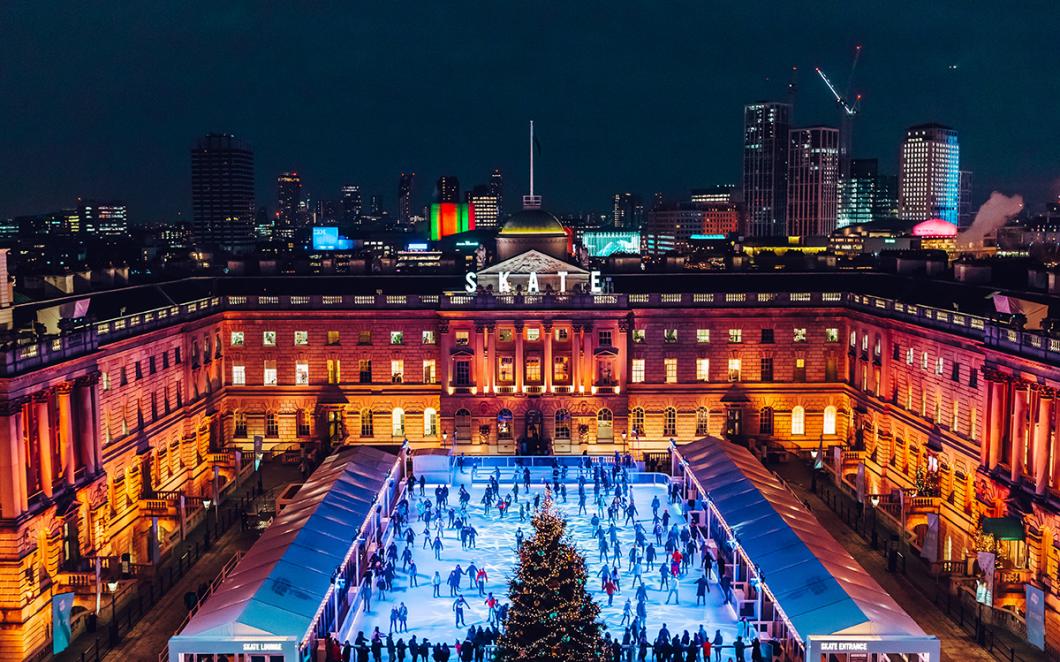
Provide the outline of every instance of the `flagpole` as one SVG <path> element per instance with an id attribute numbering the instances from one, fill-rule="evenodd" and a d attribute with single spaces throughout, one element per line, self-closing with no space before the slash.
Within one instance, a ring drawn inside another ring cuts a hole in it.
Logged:
<path id="1" fill-rule="evenodd" d="M 529 188 L 529 194 L 532 198 L 534 194 L 534 124 L 533 120 L 530 120 L 529 133 L 530 139 L 529 141 L 530 157 Z"/>

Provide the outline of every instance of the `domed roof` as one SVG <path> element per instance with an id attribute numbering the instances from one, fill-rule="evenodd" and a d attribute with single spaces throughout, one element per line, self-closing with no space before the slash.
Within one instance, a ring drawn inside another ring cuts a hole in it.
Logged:
<path id="1" fill-rule="evenodd" d="M 505 223 L 500 232 L 500 236 L 525 235 L 561 235 L 566 233 L 564 227 L 554 215 L 541 209 L 525 209 L 515 214 Z"/>
<path id="2" fill-rule="evenodd" d="M 939 218 L 933 218 L 915 225 L 912 229 L 912 234 L 916 237 L 955 237 L 958 232 L 956 225 Z"/>

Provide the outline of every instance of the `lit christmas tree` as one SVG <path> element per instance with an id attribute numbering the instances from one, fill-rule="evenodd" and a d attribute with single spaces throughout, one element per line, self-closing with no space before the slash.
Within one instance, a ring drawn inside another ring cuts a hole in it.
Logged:
<path id="1" fill-rule="evenodd" d="M 605 657 L 602 633 L 604 627 L 598 620 L 600 610 L 586 589 L 587 573 L 584 559 L 565 537 L 566 523 L 555 510 L 550 494 L 546 494 L 543 506 L 533 517 L 534 535 L 524 542 L 517 567 L 509 588 L 510 606 L 503 633 L 498 641 L 495 659 L 502 662 L 589 661 L 603 661 Z"/>

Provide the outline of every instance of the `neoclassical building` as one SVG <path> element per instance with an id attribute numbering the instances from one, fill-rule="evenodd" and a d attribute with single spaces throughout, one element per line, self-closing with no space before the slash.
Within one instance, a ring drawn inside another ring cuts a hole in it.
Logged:
<path id="1" fill-rule="evenodd" d="M 537 250 L 533 231 L 507 234 L 527 240 L 490 269 L 514 283 L 529 283 L 530 268 L 553 287 L 468 288 L 464 275 L 436 276 L 193 279 L 92 296 L 92 323 L 68 323 L 54 333 L 13 335 L 0 356 L 0 659 L 24 659 L 50 643 L 51 595 L 73 590 L 81 608 L 95 608 L 94 558 L 150 565 L 179 545 L 182 529 L 244 469 L 258 437 L 267 453 L 334 444 L 410 444 L 474 453 L 655 451 L 710 435 L 803 456 L 823 450 L 826 468 L 848 489 L 878 504 L 913 549 L 923 549 L 930 521 L 937 521 L 936 564 L 974 557 L 982 518 L 1009 518 L 1022 527 L 1022 538 L 1003 542 L 1007 569 L 995 592 L 998 604 L 1018 602 L 1025 581 L 1045 588 L 1053 618 L 1059 605 L 1060 411 L 1060 340 L 1001 326 L 987 315 L 979 287 L 939 281 L 912 289 L 904 278 L 882 274 L 676 274 L 598 275 L 557 255 L 559 235 L 541 215 L 517 224 L 544 223 L 548 250 Z M 16 328 L 40 315 L 44 303 L 8 307 Z M 577 287 L 559 288 L 557 271 L 577 274 Z"/>

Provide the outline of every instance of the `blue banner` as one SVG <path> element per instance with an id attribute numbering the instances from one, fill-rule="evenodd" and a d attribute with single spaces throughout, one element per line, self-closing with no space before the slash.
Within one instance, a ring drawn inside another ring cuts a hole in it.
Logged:
<path id="1" fill-rule="evenodd" d="M 52 601 L 53 643 L 53 654 L 58 654 L 67 649 L 71 640 L 71 632 L 70 617 L 74 599 L 74 593 L 68 592 L 54 595 Z"/>
<path id="2" fill-rule="evenodd" d="M 1041 650 L 1045 648 L 1045 600 L 1043 591 L 1029 584 L 1025 584 L 1026 612 L 1026 629 L 1028 642 Z"/>

